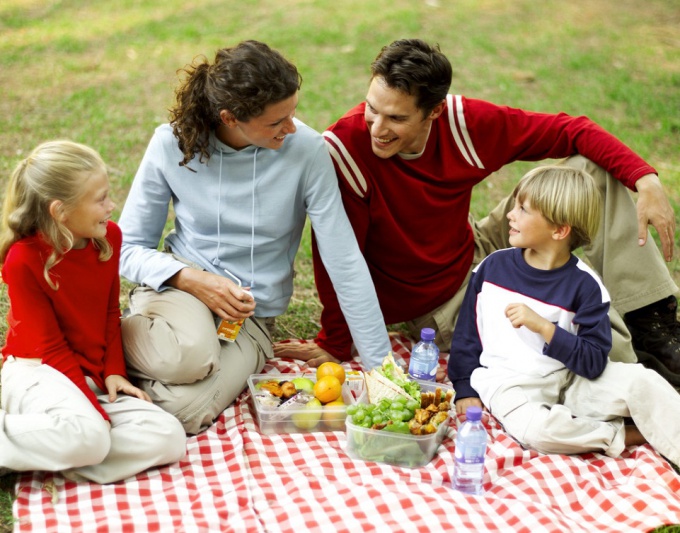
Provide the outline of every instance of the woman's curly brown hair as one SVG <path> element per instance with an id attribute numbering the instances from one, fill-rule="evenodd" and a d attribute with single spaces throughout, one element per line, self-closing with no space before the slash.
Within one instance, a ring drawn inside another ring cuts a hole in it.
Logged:
<path id="1" fill-rule="evenodd" d="M 219 50 L 212 65 L 201 55 L 193 63 L 179 70 L 187 75 L 175 92 L 176 103 L 170 110 L 170 122 L 184 157 L 179 166 L 187 166 L 198 152 L 200 164 L 210 159 L 210 135 L 220 124 L 220 110 L 227 110 L 239 121 L 245 122 L 262 114 L 266 106 L 289 98 L 299 90 L 302 79 L 295 66 L 266 44 L 249 39 L 233 47 Z"/>

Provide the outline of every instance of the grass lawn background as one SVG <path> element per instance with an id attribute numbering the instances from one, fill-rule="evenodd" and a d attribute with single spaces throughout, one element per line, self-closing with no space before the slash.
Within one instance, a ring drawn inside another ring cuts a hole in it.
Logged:
<path id="1" fill-rule="evenodd" d="M 455 68 L 451 92 L 530 110 L 588 115 L 622 140 L 658 169 L 677 216 L 680 211 L 680 4 L 675 0 L 574 0 L 567 2 L 552 0 L 394 0 L 389 3 L 354 0 L 335 2 L 324 0 L 192 0 L 120 0 L 115 2 L 4 0 L 0 7 L 0 170 L 3 195 L 6 181 L 15 164 L 41 141 L 63 137 L 91 145 L 101 153 L 109 167 L 117 220 L 136 170 L 155 126 L 167 120 L 179 69 L 201 53 L 212 60 L 217 49 L 250 38 L 267 42 L 295 63 L 304 78 L 297 117 L 321 131 L 366 95 L 370 64 L 382 46 L 398 38 L 417 37 L 440 44 Z M 309 338 L 318 330 L 319 304 L 313 289 L 308 232 L 297 258 L 296 291 L 288 313 L 279 320 L 279 336 Z M 518 162 L 501 170 L 479 186 L 473 198 L 472 213 L 482 215 L 511 190 L 516 180 L 532 165 Z M 0 520 L 11 526 L 11 486 L 0 495 Z M 676 258 L 668 266 L 676 281 L 680 281 L 680 262 Z M 4 316 L 7 307 L 6 290 L 0 289 L 0 312 Z"/>

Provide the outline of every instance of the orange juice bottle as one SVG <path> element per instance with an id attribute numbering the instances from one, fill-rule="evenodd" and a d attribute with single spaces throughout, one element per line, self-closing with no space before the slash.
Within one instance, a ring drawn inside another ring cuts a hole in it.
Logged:
<path id="1" fill-rule="evenodd" d="M 230 321 L 222 318 L 217 325 L 217 334 L 218 338 L 225 340 L 229 342 L 234 342 L 239 332 L 244 321 L 244 318 L 237 321 Z M 225 273 L 231 277 L 238 285 L 240 288 L 242 285 L 241 280 L 230 272 L 225 269 Z"/>

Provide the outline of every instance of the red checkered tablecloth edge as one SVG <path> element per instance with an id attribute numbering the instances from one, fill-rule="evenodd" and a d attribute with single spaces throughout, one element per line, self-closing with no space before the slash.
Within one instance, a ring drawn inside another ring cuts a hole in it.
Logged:
<path id="1" fill-rule="evenodd" d="M 454 451 L 455 423 L 450 429 L 431 462 L 422 468 L 405 468 L 351 459 L 346 452 L 344 431 L 260 435 L 245 391 L 205 433 L 187 439 L 187 457 L 179 463 L 152 470 L 112 485 L 70 482 L 58 474 L 39 472 L 24 473 L 17 479 L 14 509 L 17 532 L 152 532 L 293 532 L 321 530 L 343 532 L 511 531 L 516 532 L 644 532 L 664 524 L 680 524 L 680 477 L 667 462 L 647 445 L 628 448 L 618 460 L 596 453 L 576 456 L 544 455 L 522 449 L 491 417 L 486 424 L 491 439 L 486 457 L 485 492 L 482 496 L 467 496 L 450 488 Z M 266 365 L 264 373 L 301 373 L 314 371 L 299 361 L 273 359 Z M 408 361 L 410 341 L 399 335 L 391 336 L 395 354 Z M 358 361 L 346 364 L 346 368 L 359 369 Z"/>

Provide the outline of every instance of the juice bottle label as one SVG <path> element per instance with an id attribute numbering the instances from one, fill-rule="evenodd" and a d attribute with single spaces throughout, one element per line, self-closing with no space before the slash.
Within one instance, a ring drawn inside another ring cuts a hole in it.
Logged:
<path id="1" fill-rule="evenodd" d="M 231 342 L 234 342 L 239 332 L 244 321 L 244 319 L 237 321 L 230 321 L 222 319 L 219 323 L 217 327 L 217 334 L 218 338 Z"/>

